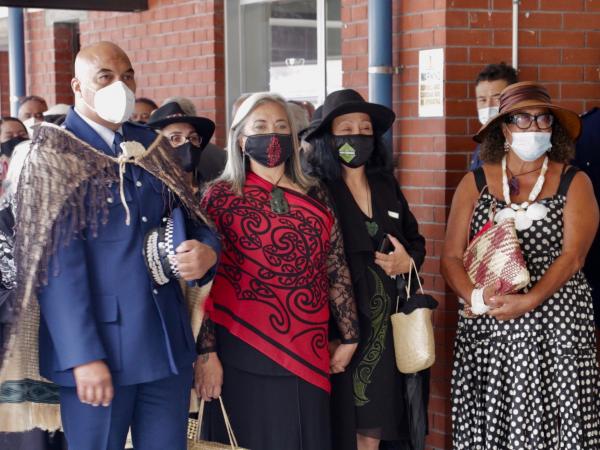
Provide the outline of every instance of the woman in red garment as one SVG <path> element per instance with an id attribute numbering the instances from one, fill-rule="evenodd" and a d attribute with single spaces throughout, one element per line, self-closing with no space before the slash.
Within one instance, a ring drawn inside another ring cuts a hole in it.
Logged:
<path id="1" fill-rule="evenodd" d="M 357 315 L 348 268 L 345 261 L 341 233 L 325 191 L 316 181 L 303 175 L 299 163 L 297 134 L 283 99 L 273 94 L 259 93 L 247 98 L 236 113 L 229 136 L 228 161 L 224 173 L 207 191 L 202 204 L 224 239 L 220 266 L 207 303 L 207 309 L 198 343 L 200 357 L 196 366 L 196 386 L 200 395 L 207 400 L 222 395 L 240 445 L 248 448 L 266 450 L 322 450 L 330 447 L 329 410 L 329 373 L 344 371 L 356 348 L 358 337 Z M 330 310 L 343 342 L 332 356 L 328 350 L 328 327 Z M 227 434 L 215 413 L 211 418 L 211 438 L 227 443 Z"/>

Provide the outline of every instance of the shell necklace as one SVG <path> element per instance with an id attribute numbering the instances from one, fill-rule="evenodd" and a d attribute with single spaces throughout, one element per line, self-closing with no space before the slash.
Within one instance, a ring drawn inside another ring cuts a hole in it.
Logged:
<path id="1" fill-rule="evenodd" d="M 539 195 L 543 187 L 545 180 L 545 175 L 548 169 L 548 157 L 546 156 L 543 163 L 540 174 L 531 192 L 528 197 L 528 201 L 519 204 L 511 202 L 510 193 L 510 188 L 507 173 L 507 159 L 505 154 L 502 160 L 502 174 L 503 194 L 507 207 L 498 212 L 495 217 L 495 221 L 499 222 L 506 219 L 515 219 L 515 228 L 520 231 L 530 228 L 534 221 L 542 220 L 548 215 L 548 208 L 544 205 L 535 201 Z"/>

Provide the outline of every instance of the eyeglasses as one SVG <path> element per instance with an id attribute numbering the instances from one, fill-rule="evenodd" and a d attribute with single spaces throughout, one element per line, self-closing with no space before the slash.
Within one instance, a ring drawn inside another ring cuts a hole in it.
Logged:
<path id="1" fill-rule="evenodd" d="M 181 134 L 173 134 L 167 137 L 173 147 L 177 147 L 182 145 L 189 141 L 193 145 L 197 147 L 201 145 L 202 139 L 198 134 L 194 133 L 187 136 L 187 137 Z"/>
<path id="2" fill-rule="evenodd" d="M 505 121 L 510 124 L 515 124 L 519 129 L 524 130 L 530 128 L 533 122 L 536 121 L 537 127 L 541 130 L 545 130 L 551 128 L 553 124 L 554 120 L 554 116 L 549 113 L 545 113 L 537 115 L 533 115 L 526 113 L 520 113 L 509 116 Z"/>

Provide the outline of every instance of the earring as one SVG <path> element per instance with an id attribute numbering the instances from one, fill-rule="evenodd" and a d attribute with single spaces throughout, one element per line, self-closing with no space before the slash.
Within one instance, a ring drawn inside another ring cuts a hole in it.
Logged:
<path id="1" fill-rule="evenodd" d="M 504 150 L 505 152 L 509 152 L 510 148 L 510 144 L 506 141 L 504 143 Z"/>

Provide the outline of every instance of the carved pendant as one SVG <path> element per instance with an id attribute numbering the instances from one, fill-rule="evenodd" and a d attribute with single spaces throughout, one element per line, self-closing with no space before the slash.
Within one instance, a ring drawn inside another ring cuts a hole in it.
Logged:
<path id="1" fill-rule="evenodd" d="M 375 222 L 369 221 L 365 221 L 365 224 L 369 235 L 372 237 L 376 236 L 377 233 L 379 229 L 378 224 Z"/>
<path id="2" fill-rule="evenodd" d="M 270 203 L 271 211 L 277 214 L 285 214 L 289 212 L 289 205 L 284 195 L 284 191 L 276 186 L 272 189 L 271 194 Z"/>

